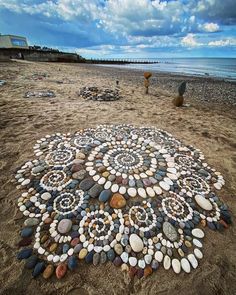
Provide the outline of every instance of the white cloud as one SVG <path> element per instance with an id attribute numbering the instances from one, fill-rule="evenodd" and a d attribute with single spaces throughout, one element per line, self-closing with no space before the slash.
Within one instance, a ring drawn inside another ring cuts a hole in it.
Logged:
<path id="1" fill-rule="evenodd" d="M 229 38 L 227 39 L 217 40 L 209 42 L 208 45 L 213 47 L 217 47 L 232 46 L 236 46 L 236 38 Z"/>
<path id="2" fill-rule="evenodd" d="M 181 43 L 183 46 L 190 47 L 196 47 L 202 45 L 200 42 L 199 44 L 195 38 L 195 35 L 191 33 L 190 33 L 188 34 L 184 37 L 182 38 Z"/>
<path id="3" fill-rule="evenodd" d="M 202 30 L 204 30 L 206 32 L 215 32 L 219 31 L 219 25 L 215 23 L 211 23 L 213 22 L 209 23 L 206 23 L 201 26 Z"/>

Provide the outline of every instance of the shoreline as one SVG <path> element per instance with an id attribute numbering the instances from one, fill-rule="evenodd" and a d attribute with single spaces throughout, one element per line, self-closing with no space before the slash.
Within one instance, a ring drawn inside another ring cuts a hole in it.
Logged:
<path id="1" fill-rule="evenodd" d="M 208 79 L 216 80 L 222 82 L 229 82 L 235 84 L 236 84 L 236 77 L 234 80 L 234 78 L 219 76 L 215 76 L 208 74 L 209 75 L 204 74 L 200 75 L 202 74 L 184 73 L 174 72 L 149 69 L 145 70 L 153 73 L 166 75 L 173 76 L 177 76 L 197 78 Z M 117 69 L 135 71 L 142 72 L 146 71 L 143 69 L 133 68 L 125 65 L 121 65 L 115 64 L 111 65 L 107 64 L 98 64 L 95 63 L 92 65 L 100 67 L 112 68 Z"/>

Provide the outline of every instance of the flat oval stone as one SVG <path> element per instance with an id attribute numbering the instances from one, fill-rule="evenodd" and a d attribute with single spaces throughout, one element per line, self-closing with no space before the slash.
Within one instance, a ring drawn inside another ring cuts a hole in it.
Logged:
<path id="1" fill-rule="evenodd" d="M 21 233 L 21 237 L 30 237 L 33 233 L 33 229 L 30 227 L 26 227 L 22 229 Z"/>
<path id="2" fill-rule="evenodd" d="M 176 241 L 178 237 L 177 231 L 176 230 L 173 225 L 168 222 L 164 222 L 163 225 L 163 231 L 167 238 L 172 242 Z"/>
<path id="3" fill-rule="evenodd" d="M 94 198 L 98 197 L 101 192 L 102 192 L 103 188 L 101 185 L 97 184 L 96 184 L 90 188 L 88 192 L 89 195 L 93 198 Z"/>
<path id="4" fill-rule="evenodd" d="M 170 269 L 171 265 L 171 260 L 169 256 L 167 255 L 165 255 L 163 263 L 163 265 L 166 270 Z"/>
<path id="5" fill-rule="evenodd" d="M 58 231 L 63 234 L 64 234 L 70 231 L 72 226 L 72 221 L 69 219 L 62 219 L 58 224 Z"/>
<path id="6" fill-rule="evenodd" d="M 73 270 L 77 267 L 78 263 L 77 258 L 74 256 L 70 256 L 68 260 L 68 268 L 71 270 Z"/>
<path id="7" fill-rule="evenodd" d="M 163 181 L 160 181 L 159 183 L 160 187 L 166 191 L 169 191 L 170 190 L 170 186 L 167 182 Z"/>
<path id="8" fill-rule="evenodd" d="M 26 249 L 22 249 L 17 255 L 17 259 L 22 260 L 22 259 L 26 259 L 30 257 L 32 253 L 32 249 L 30 248 L 24 248 Z"/>
<path id="9" fill-rule="evenodd" d="M 133 251 L 136 252 L 140 252 L 142 251 L 144 246 L 143 242 L 139 236 L 135 234 L 131 234 L 129 238 L 130 245 Z"/>
<path id="10" fill-rule="evenodd" d="M 134 188 L 129 188 L 127 192 L 130 197 L 135 197 L 137 194 L 137 190 Z"/>
<path id="11" fill-rule="evenodd" d="M 79 253 L 79 257 L 78 255 L 79 259 L 84 259 L 86 256 L 88 252 L 86 248 L 85 248 L 81 249 L 81 251 Z"/>
<path id="12" fill-rule="evenodd" d="M 40 221 L 36 218 L 29 218 L 25 220 L 24 224 L 25 226 L 29 226 L 29 227 L 37 225 L 39 222 Z"/>
<path id="13" fill-rule="evenodd" d="M 175 258 L 173 259 L 172 260 L 172 267 L 175 273 L 178 274 L 180 273 L 181 269 L 181 265 L 179 260 Z"/>
<path id="14" fill-rule="evenodd" d="M 45 267 L 45 263 L 43 262 L 38 262 L 35 266 L 33 271 L 32 274 L 33 277 L 36 277 L 44 271 Z"/>
<path id="15" fill-rule="evenodd" d="M 199 240 L 194 238 L 193 240 L 193 244 L 197 247 L 202 248 L 202 244 Z"/>
<path id="16" fill-rule="evenodd" d="M 157 262 L 162 262 L 163 258 L 163 253 L 160 251 L 156 251 L 155 256 L 155 260 L 159 261 Z"/>
<path id="17" fill-rule="evenodd" d="M 202 196 L 200 195 L 196 195 L 195 198 L 195 200 L 199 206 L 203 209 L 207 211 L 211 211 L 213 208 L 213 207 L 210 201 Z"/>
<path id="18" fill-rule="evenodd" d="M 185 258 L 182 258 L 181 261 L 181 266 L 183 270 L 187 273 L 190 273 L 191 269 L 189 261 Z"/>
<path id="19" fill-rule="evenodd" d="M 199 259 L 202 259 L 203 257 L 203 255 L 200 249 L 195 248 L 194 251 L 195 256 Z"/>
<path id="20" fill-rule="evenodd" d="M 196 269 L 198 266 L 198 262 L 194 254 L 189 254 L 187 257 L 193 268 Z"/>
<path id="21" fill-rule="evenodd" d="M 63 278 L 65 275 L 67 271 L 67 265 L 65 263 L 61 263 L 57 266 L 56 271 L 56 277 L 59 279 Z"/>
<path id="22" fill-rule="evenodd" d="M 29 269 L 33 269 L 37 263 L 38 261 L 38 257 L 35 255 L 30 256 L 27 260 L 26 258 L 25 268 Z"/>
<path id="23" fill-rule="evenodd" d="M 138 188 L 138 195 L 143 198 L 146 198 L 147 197 L 146 190 L 143 188 Z"/>
<path id="24" fill-rule="evenodd" d="M 93 179 L 91 178 L 87 178 L 83 180 L 82 180 L 79 185 L 80 189 L 84 191 L 87 191 L 95 184 Z"/>
<path id="25" fill-rule="evenodd" d="M 130 266 L 134 267 L 135 266 L 137 265 L 137 258 L 135 257 L 129 257 L 129 262 Z"/>
<path id="26" fill-rule="evenodd" d="M 201 229 L 197 228 L 196 228 L 192 230 L 192 235 L 195 237 L 199 238 L 203 238 L 204 237 L 204 233 Z"/>
<path id="27" fill-rule="evenodd" d="M 48 192 L 46 192 L 41 195 L 41 199 L 45 200 L 49 200 L 51 198 L 51 194 Z"/>
<path id="28" fill-rule="evenodd" d="M 42 274 L 44 279 L 49 279 L 53 274 L 54 270 L 54 266 L 50 264 L 45 268 L 45 269 L 43 273 L 44 274 Z"/>
<path id="29" fill-rule="evenodd" d="M 104 202 L 104 203 L 108 201 L 110 198 L 112 194 L 112 193 L 108 188 L 107 190 L 103 190 L 100 194 L 99 196 L 99 200 L 100 202 Z"/>

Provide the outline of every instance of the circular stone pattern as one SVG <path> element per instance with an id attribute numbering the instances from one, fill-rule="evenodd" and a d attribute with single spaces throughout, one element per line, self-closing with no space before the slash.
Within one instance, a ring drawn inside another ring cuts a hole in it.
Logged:
<path id="1" fill-rule="evenodd" d="M 225 183 L 221 174 L 207 164 L 201 151 L 179 141 L 170 134 L 154 127 L 137 127 L 124 125 L 101 125 L 95 128 L 80 130 L 74 134 L 59 134 L 47 135 L 36 142 L 34 147 L 35 159 L 27 162 L 17 169 L 15 176 L 16 187 L 21 191 L 18 201 L 19 212 L 26 218 L 20 234 L 18 260 L 26 260 L 25 267 L 32 270 L 33 278 L 41 274 L 46 280 L 54 274 L 60 280 L 68 271 L 73 271 L 81 259 L 96 266 L 110 261 L 116 266 L 121 266 L 122 271 L 128 271 L 131 278 L 135 275 L 139 278 L 148 276 L 162 264 L 165 270 L 172 269 L 176 273 L 184 272 L 188 273 L 198 267 L 203 257 L 203 248 L 206 231 L 206 226 L 213 230 L 221 230 L 231 224 L 231 216 L 227 206 L 218 198 L 217 193 Z"/>

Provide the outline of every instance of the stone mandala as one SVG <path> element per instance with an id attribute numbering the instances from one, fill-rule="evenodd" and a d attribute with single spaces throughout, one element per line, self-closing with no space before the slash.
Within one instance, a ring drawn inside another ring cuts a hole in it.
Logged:
<path id="1" fill-rule="evenodd" d="M 131 277 L 136 276 L 140 278 L 148 275 L 162 266 L 167 270 L 172 269 L 176 273 L 183 271 L 187 273 L 198 267 L 203 255 L 203 245 L 206 226 L 213 230 L 221 230 L 232 222 L 227 206 L 215 194 L 225 184 L 222 175 L 207 164 L 201 151 L 191 146 L 186 146 L 166 132 L 155 128 L 139 128 L 129 125 L 102 125 L 92 129 L 79 130 L 76 134 L 52 134 L 38 140 L 34 147 L 35 159 L 27 162 L 16 171 L 15 179 L 22 195 L 18 198 L 18 207 L 25 218 L 24 225 L 20 233 L 21 239 L 18 245 L 21 249 L 17 255 L 18 260 L 25 260 L 25 267 L 32 270 L 33 278 L 42 273 L 45 280 L 55 273 L 57 278 L 62 278 L 68 270 L 73 271 L 82 260 L 97 265 L 110 262 L 128 272 Z"/>

